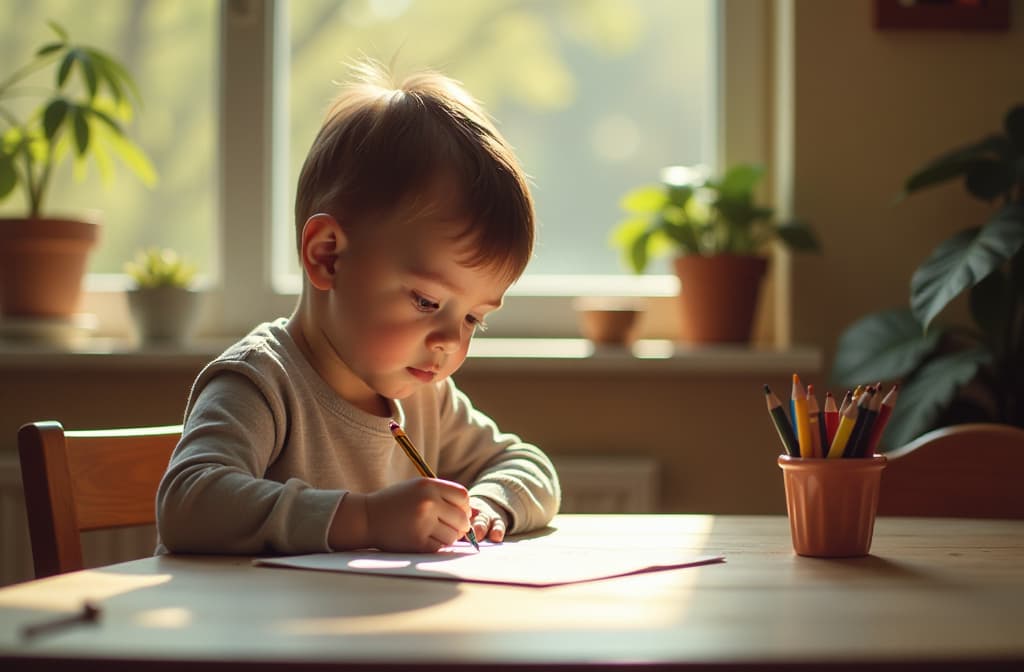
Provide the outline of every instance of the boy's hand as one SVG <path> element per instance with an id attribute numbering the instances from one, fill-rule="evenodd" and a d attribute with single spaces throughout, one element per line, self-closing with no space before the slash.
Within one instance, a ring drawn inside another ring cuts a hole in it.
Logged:
<path id="1" fill-rule="evenodd" d="M 366 517 L 370 544 L 382 550 L 405 552 L 434 552 L 444 546 L 451 545 L 468 531 L 471 512 L 467 489 L 458 483 L 439 479 L 417 478 L 395 484 L 366 496 Z"/>
<path id="2" fill-rule="evenodd" d="M 470 501 L 472 512 L 472 524 L 474 532 L 478 540 L 482 541 L 486 539 L 493 542 L 502 542 L 509 524 L 507 512 L 485 498 L 473 497 Z"/>

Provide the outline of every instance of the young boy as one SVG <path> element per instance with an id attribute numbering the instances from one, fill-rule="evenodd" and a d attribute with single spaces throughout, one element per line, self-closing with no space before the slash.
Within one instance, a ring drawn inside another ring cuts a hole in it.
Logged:
<path id="1" fill-rule="evenodd" d="M 299 259 L 304 273 L 302 293 L 292 317 L 260 325 L 201 371 L 188 398 L 183 433 L 156 495 L 160 552 L 291 554 L 368 547 L 397 551 L 432 552 L 461 538 L 472 528 L 478 540 L 501 541 L 506 534 L 545 526 L 559 509 L 560 489 L 551 461 L 537 448 L 501 431 L 459 390 L 449 376 L 464 362 L 472 335 L 501 304 L 507 288 L 522 273 L 532 253 L 534 226 L 531 196 L 513 153 L 487 116 L 457 83 L 435 72 L 416 75 L 395 89 L 377 65 L 361 64 L 358 78 L 335 100 L 309 152 L 299 178 L 295 210 Z M 421 478 L 389 432 L 391 418 L 401 425 L 440 478 Z"/>

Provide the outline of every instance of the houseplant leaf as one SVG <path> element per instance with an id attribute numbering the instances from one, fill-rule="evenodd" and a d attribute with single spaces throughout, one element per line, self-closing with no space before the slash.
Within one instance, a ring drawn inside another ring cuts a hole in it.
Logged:
<path id="1" fill-rule="evenodd" d="M 778 236 L 790 249 L 805 251 L 818 251 L 820 248 L 820 243 L 810 228 L 801 222 L 794 221 L 780 223 L 775 229 Z"/>
<path id="2" fill-rule="evenodd" d="M 0 152 L 0 198 L 2 198 L 11 192 L 17 184 L 17 178 L 13 163 L 13 157 L 5 152 Z"/>
<path id="3" fill-rule="evenodd" d="M 1009 154 L 1010 146 L 1008 139 L 999 135 L 992 135 L 980 141 L 952 151 L 935 159 L 913 174 L 906 180 L 901 197 L 917 191 L 965 174 L 969 169 L 980 161 L 1002 158 Z"/>
<path id="4" fill-rule="evenodd" d="M 966 187 L 970 194 L 980 200 L 990 201 L 1007 193 L 1010 189 L 1014 182 L 1014 165 L 1010 162 L 999 160 L 981 160 L 968 168 L 965 180 Z"/>
<path id="5" fill-rule="evenodd" d="M 837 384 L 848 387 L 880 380 L 891 380 L 905 376 L 925 361 L 938 345 L 942 335 L 942 329 L 935 329 L 926 334 L 907 308 L 897 308 L 871 314 L 859 320 L 846 329 L 840 337 L 831 379 Z"/>
<path id="6" fill-rule="evenodd" d="M 1004 344 L 1006 327 L 1008 315 L 1006 308 L 1009 304 L 1010 292 L 1013 291 L 1008 279 L 1000 270 L 996 270 L 977 283 L 971 290 L 969 294 L 969 306 L 972 317 L 983 332 L 986 342 L 997 352 L 1001 352 Z"/>
<path id="7" fill-rule="evenodd" d="M 921 326 L 907 308 L 871 314 L 860 319 L 845 330 L 839 340 L 831 378 L 835 384 L 847 387 L 883 380 L 891 380 L 905 376 L 921 364 L 937 347 L 942 336 L 942 329 L 934 329 L 925 334 Z"/>
<path id="8" fill-rule="evenodd" d="M 926 328 L 948 303 L 968 288 L 973 286 L 1014 255 L 1024 243 L 1024 204 L 1010 204 L 1001 209 L 995 216 L 981 228 L 972 228 L 958 233 L 938 246 L 933 253 L 913 274 L 911 284 L 911 306 L 915 316 Z"/>
<path id="9" fill-rule="evenodd" d="M 928 362 L 901 384 L 899 400 L 882 436 L 882 444 L 885 450 L 901 446 L 920 435 L 934 428 L 940 420 L 943 412 L 956 396 L 961 387 L 976 377 L 982 367 L 990 361 L 990 354 L 980 346 L 942 355 Z"/>
<path id="10" fill-rule="evenodd" d="M 1024 154 L 1024 104 L 1013 108 L 1008 112 L 1004 120 L 1004 128 L 1016 152 L 1020 154 Z"/>

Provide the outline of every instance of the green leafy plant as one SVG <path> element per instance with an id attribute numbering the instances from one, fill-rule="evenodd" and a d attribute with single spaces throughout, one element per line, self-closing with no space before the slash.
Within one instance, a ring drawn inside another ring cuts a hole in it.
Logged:
<path id="1" fill-rule="evenodd" d="M 840 337 L 832 373 L 833 382 L 849 386 L 883 380 L 901 380 L 901 396 L 885 433 L 884 448 L 897 447 L 933 428 L 972 421 L 990 421 L 1024 426 L 1024 106 L 1018 105 L 1005 114 L 1003 131 L 938 156 L 908 178 L 902 191 L 904 196 L 953 179 L 962 179 L 970 196 L 992 204 L 994 212 L 985 224 L 965 228 L 937 246 L 912 275 L 909 307 L 867 315 L 849 326 Z M 966 293 L 971 321 L 966 324 L 940 324 L 936 319 L 951 302 Z"/>
<path id="2" fill-rule="evenodd" d="M 196 275 L 196 268 L 184 260 L 172 249 L 148 248 L 137 253 L 134 261 L 127 262 L 124 267 L 125 273 L 130 276 L 138 288 L 176 287 L 185 288 L 191 284 Z"/>
<path id="3" fill-rule="evenodd" d="M 820 247 L 814 233 L 800 221 L 775 222 L 773 210 L 755 203 L 754 191 L 765 171 L 760 165 L 742 164 L 729 169 L 721 178 L 710 178 L 705 167 L 670 166 L 663 170 L 661 184 L 635 188 L 622 197 L 621 206 L 628 214 L 612 232 L 611 244 L 622 251 L 625 264 L 639 274 L 646 269 L 652 257 L 671 253 L 711 255 L 726 254 L 749 255 L 762 253 L 769 242 L 778 239 L 794 250 L 816 250 Z"/>
<path id="4" fill-rule="evenodd" d="M 0 82 L 0 118 L 3 124 L 0 140 L 0 203 L 20 188 L 26 199 L 29 219 L 38 219 L 46 210 L 47 195 L 55 170 L 67 157 L 74 156 L 80 169 L 91 155 L 106 179 L 112 173 L 111 151 L 148 186 L 156 182 L 156 173 L 145 154 L 125 137 L 122 124 L 132 118 L 134 107 L 140 100 L 134 82 L 124 66 L 108 53 L 96 48 L 73 43 L 65 29 L 53 22 L 48 22 L 57 37 L 39 48 L 32 59 Z M 53 84 L 26 116 L 18 115 L 18 98 L 39 96 L 40 88 L 30 81 L 38 71 L 53 68 Z"/>

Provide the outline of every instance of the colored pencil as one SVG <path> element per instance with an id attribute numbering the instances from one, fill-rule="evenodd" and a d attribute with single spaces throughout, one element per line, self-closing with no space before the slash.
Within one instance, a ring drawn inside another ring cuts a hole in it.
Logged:
<path id="1" fill-rule="evenodd" d="M 872 455 L 878 451 L 882 434 L 894 408 L 897 399 L 899 394 L 899 388 L 898 384 L 894 384 L 890 390 L 881 401 L 876 419 L 872 427 L 868 441 L 867 454 Z"/>
<path id="2" fill-rule="evenodd" d="M 834 397 L 831 392 L 826 392 L 823 415 L 824 415 L 824 422 L 826 439 L 822 446 L 830 447 L 839 423 L 839 412 Z"/>
<path id="3" fill-rule="evenodd" d="M 857 418 L 858 410 L 856 404 L 850 403 L 846 407 L 840 414 L 840 420 L 833 441 L 831 442 L 829 451 L 827 457 L 831 459 L 839 458 L 843 457 L 844 451 Z"/>
<path id="4" fill-rule="evenodd" d="M 791 398 L 793 402 L 794 412 L 793 422 L 796 429 L 797 439 L 801 457 L 806 458 L 813 457 L 813 447 L 807 405 L 807 394 L 798 376 L 795 372 L 792 377 L 792 389 Z"/>
<path id="5" fill-rule="evenodd" d="M 874 388 L 870 386 L 863 391 L 856 405 L 858 410 L 857 418 L 847 443 L 844 449 L 843 456 L 849 458 L 859 457 L 859 446 L 862 434 L 869 420 L 870 413 L 869 409 L 869 405 L 874 393 Z"/>
<path id="6" fill-rule="evenodd" d="M 413 463 L 420 475 L 426 478 L 437 478 L 436 474 L 426 462 L 399 424 L 392 420 L 389 424 L 389 428 L 399 446 L 401 447 L 407 456 Z M 471 525 L 467 533 L 466 537 L 471 544 L 479 551 L 479 545 Z"/>
<path id="7" fill-rule="evenodd" d="M 812 451 L 813 457 L 818 458 L 824 457 L 824 447 L 823 438 L 824 424 L 820 409 L 815 395 L 813 385 L 808 383 L 807 388 L 807 406 L 811 437 L 812 441 Z"/>
<path id="8" fill-rule="evenodd" d="M 771 390 L 766 383 L 764 389 L 767 407 L 774 425 L 787 454 L 794 457 L 800 457 L 799 447 L 790 422 L 783 409 L 781 400 Z"/>

